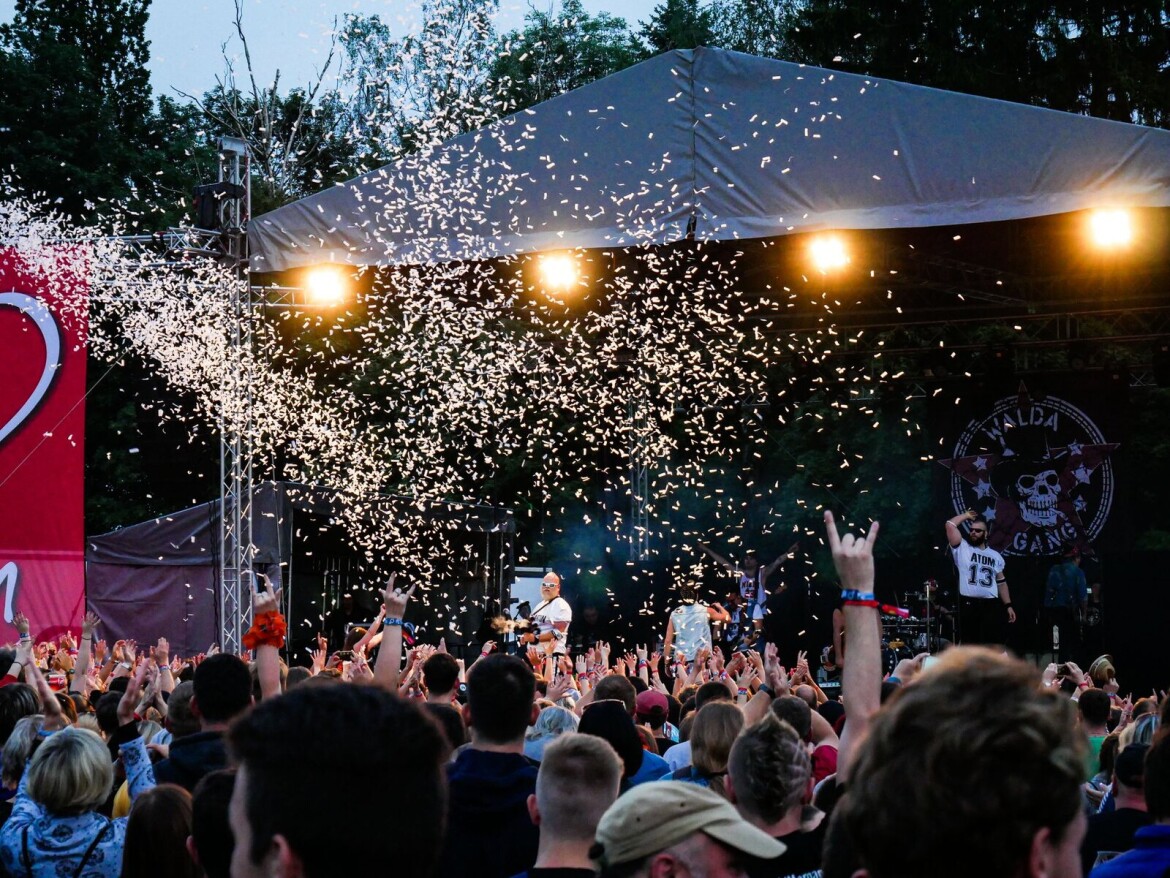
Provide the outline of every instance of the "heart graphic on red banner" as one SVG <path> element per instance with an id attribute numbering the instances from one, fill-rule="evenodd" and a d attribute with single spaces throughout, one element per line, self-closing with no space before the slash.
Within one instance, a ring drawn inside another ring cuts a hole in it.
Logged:
<path id="1" fill-rule="evenodd" d="M 61 337 L 59 328 L 50 309 L 44 302 L 28 294 L 17 292 L 0 293 L 0 308 L 13 308 L 23 313 L 39 331 L 43 346 L 43 361 L 34 361 L 31 365 L 36 382 L 17 410 L 0 427 L 0 445 L 22 426 L 37 409 L 47 396 L 60 370 L 61 362 Z"/>

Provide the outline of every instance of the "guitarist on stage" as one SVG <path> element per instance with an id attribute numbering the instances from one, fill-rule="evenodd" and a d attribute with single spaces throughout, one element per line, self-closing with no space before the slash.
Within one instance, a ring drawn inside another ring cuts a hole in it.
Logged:
<path id="1" fill-rule="evenodd" d="M 561 595 L 561 582 L 559 576 L 552 571 L 545 575 L 541 585 L 542 602 L 533 610 L 531 618 L 532 628 L 520 635 L 521 644 L 539 644 L 546 653 L 552 655 L 563 655 L 567 653 L 567 634 L 572 618 L 572 610 L 569 604 Z"/>

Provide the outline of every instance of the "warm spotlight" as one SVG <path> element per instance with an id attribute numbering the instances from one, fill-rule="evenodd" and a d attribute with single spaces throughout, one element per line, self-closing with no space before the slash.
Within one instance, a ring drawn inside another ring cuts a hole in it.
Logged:
<path id="1" fill-rule="evenodd" d="M 550 254 L 539 257 L 538 264 L 538 269 L 541 280 L 546 289 L 564 292 L 577 283 L 579 279 L 579 273 L 575 260 L 567 254 Z"/>
<path id="2" fill-rule="evenodd" d="M 1132 243 L 1134 236 L 1131 214 L 1125 209 L 1098 209 L 1089 213 L 1089 230 L 1091 239 L 1095 246 L 1102 249 L 1118 249 L 1126 247 Z"/>
<path id="3" fill-rule="evenodd" d="M 343 303 L 347 295 L 349 282 L 342 270 L 333 266 L 317 266 L 308 271 L 304 280 L 304 286 L 309 304 L 319 307 L 335 307 Z"/>
<path id="4" fill-rule="evenodd" d="M 809 244 L 809 254 L 813 265 L 816 270 L 823 274 L 839 270 L 848 264 L 850 260 L 844 242 L 840 237 L 833 235 L 823 235 L 812 238 Z"/>

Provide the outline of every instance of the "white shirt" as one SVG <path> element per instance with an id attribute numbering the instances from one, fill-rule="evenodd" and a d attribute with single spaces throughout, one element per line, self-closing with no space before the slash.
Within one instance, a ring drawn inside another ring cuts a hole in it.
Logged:
<path id="1" fill-rule="evenodd" d="M 565 632 L 558 630 L 554 624 L 560 622 L 571 623 L 572 617 L 572 610 L 565 598 L 558 596 L 538 606 L 533 612 L 532 618 L 538 627 L 538 633 L 549 631 L 553 632 L 554 640 L 547 643 L 551 648 L 551 654 L 562 654 L 566 652 L 567 623 Z"/>
<path id="2" fill-rule="evenodd" d="M 692 757 L 690 740 L 685 742 L 681 742 L 669 748 L 663 757 L 669 766 L 672 772 L 677 771 L 691 764 Z"/>
<path id="3" fill-rule="evenodd" d="M 974 546 L 964 539 L 958 546 L 952 547 L 952 553 L 959 573 L 960 594 L 965 597 L 986 599 L 998 597 L 997 576 L 1005 570 L 1005 563 L 1001 554 L 989 548 Z"/>
<path id="4" fill-rule="evenodd" d="M 675 652 L 681 652 L 689 662 L 693 662 L 701 648 L 711 649 L 712 645 L 710 618 L 706 604 L 699 602 L 680 606 L 671 613 L 670 619 L 674 636 L 673 645 Z"/>

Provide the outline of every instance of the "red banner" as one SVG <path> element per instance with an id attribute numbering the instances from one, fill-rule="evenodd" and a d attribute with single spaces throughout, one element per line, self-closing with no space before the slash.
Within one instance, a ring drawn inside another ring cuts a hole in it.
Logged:
<path id="1" fill-rule="evenodd" d="M 83 258 L 75 251 L 62 250 L 39 255 L 32 266 L 10 251 L 0 251 L 0 619 L 0 642 L 16 640 L 11 618 L 18 610 L 29 617 L 35 637 L 78 626 L 84 610 L 84 445 L 86 374 L 86 290 Z"/>

